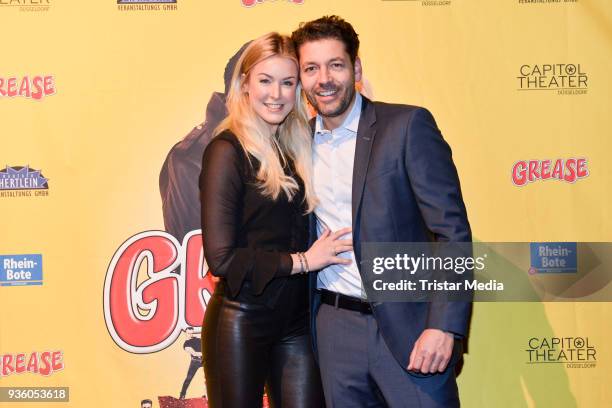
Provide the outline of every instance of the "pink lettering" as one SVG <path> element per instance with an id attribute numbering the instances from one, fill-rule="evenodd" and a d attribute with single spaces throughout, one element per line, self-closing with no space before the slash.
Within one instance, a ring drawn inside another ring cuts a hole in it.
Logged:
<path id="1" fill-rule="evenodd" d="M 526 171 L 527 165 L 525 161 L 520 161 L 514 164 L 512 171 L 512 179 L 514 184 L 518 186 L 522 186 L 525 185 L 527 180 L 526 175 Z"/>

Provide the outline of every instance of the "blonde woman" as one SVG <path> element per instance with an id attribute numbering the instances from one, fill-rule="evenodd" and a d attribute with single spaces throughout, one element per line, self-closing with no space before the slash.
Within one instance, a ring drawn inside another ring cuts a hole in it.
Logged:
<path id="1" fill-rule="evenodd" d="M 317 205 L 312 186 L 311 139 L 307 114 L 298 83 L 298 62 L 293 44 L 288 37 L 270 33 L 252 41 L 242 54 L 234 70 L 227 102 L 229 115 L 217 128 L 217 134 L 205 151 L 200 182 L 202 205 L 202 227 L 205 257 L 212 273 L 221 279 L 208 305 L 203 325 L 203 353 L 209 406 L 213 408 L 260 408 L 265 384 L 272 407 L 313 408 L 324 406 L 318 370 L 313 358 L 309 334 L 308 273 L 334 263 L 351 262 L 336 255 L 352 249 L 350 240 L 342 239 L 348 228 L 332 233 L 328 231 L 308 249 L 308 214 Z"/>

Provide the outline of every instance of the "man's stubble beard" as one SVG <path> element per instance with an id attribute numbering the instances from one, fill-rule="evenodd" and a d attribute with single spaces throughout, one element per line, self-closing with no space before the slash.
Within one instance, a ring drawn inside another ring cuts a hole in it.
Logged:
<path id="1" fill-rule="evenodd" d="M 350 104 L 354 97 L 356 92 L 355 87 L 355 83 L 354 78 L 348 86 L 349 87 L 345 87 L 346 91 L 344 97 L 340 101 L 338 108 L 333 111 L 329 112 L 323 112 L 319 106 L 316 101 L 316 96 L 314 90 L 311 95 L 311 93 L 305 92 L 306 97 L 309 102 L 315 109 L 318 114 L 324 117 L 336 117 L 341 115 L 349 108 Z"/>

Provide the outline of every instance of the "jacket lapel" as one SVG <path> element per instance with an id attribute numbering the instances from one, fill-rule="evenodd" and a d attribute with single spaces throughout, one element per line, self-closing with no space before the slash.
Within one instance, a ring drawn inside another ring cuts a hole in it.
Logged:
<path id="1" fill-rule="evenodd" d="M 357 135 L 353 168 L 352 193 L 352 223 L 354 239 L 358 239 L 358 232 L 357 223 L 358 215 L 361 205 L 372 145 L 376 134 L 376 128 L 374 125 L 376 121 L 375 109 L 373 103 L 368 99 L 363 96 L 362 103 L 362 110 L 359 122 Z"/>

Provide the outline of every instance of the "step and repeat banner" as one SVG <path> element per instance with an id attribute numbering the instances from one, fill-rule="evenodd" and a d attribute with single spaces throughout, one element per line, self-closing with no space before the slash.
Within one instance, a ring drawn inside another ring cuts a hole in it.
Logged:
<path id="1" fill-rule="evenodd" d="M 364 79 L 359 85 L 363 93 L 377 100 L 425 106 L 432 112 L 453 151 L 475 239 L 482 241 L 548 243 L 531 252 L 529 266 L 517 265 L 518 273 L 575 273 L 575 243 L 612 241 L 612 142 L 609 135 L 612 128 L 612 3 L 608 0 L 182 0 L 170 1 L 136 0 L 0 0 L 0 33 L 3 39 L 0 63 L 0 406 L 8 406 L 92 406 L 125 407 L 206 406 L 204 374 L 188 351 L 199 343 L 201 321 L 214 286 L 202 253 L 196 179 L 205 142 L 223 110 L 224 71 L 229 59 L 249 40 L 272 30 L 290 34 L 301 22 L 336 13 L 352 23 L 360 36 Z M 467 350 L 459 379 L 462 402 L 467 407 L 612 407 L 612 304 L 604 302 L 492 302 L 475 304 Z"/>

